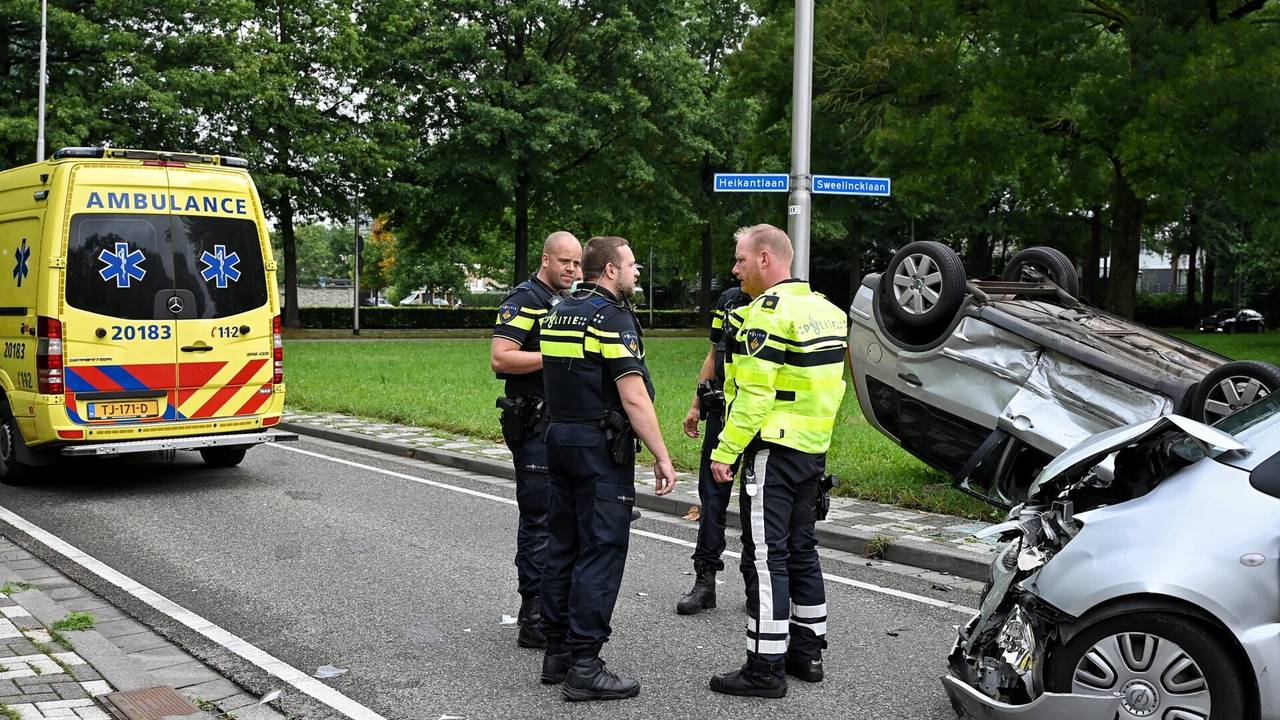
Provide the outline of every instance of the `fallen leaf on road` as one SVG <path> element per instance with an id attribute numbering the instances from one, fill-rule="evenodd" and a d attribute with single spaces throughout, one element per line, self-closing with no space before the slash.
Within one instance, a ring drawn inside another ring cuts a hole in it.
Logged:
<path id="1" fill-rule="evenodd" d="M 691 507 L 683 518 L 683 519 L 691 521 L 698 521 L 700 518 L 700 506 L 695 505 Z"/>
<path id="2" fill-rule="evenodd" d="M 893 637 L 898 637 L 901 632 L 911 629 L 907 626 L 902 626 L 886 632 L 887 635 Z"/>
<path id="3" fill-rule="evenodd" d="M 931 589 L 941 592 L 948 592 L 952 589 L 947 586 L 936 583 L 931 583 Z"/>
<path id="4" fill-rule="evenodd" d="M 637 595 L 641 597 L 647 597 L 649 594 L 645 592 L 637 592 Z"/>
<path id="5" fill-rule="evenodd" d="M 508 615 L 504 614 L 501 618 L 500 624 L 503 626 L 514 626 L 518 624 L 518 618 Z"/>
<path id="6" fill-rule="evenodd" d="M 348 672 L 348 669 L 340 668 L 330 665 L 325 665 L 318 668 L 314 674 L 314 677 L 324 679 L 338 676 Z"/>
<path id="7" fill-rule="evenodd" d="M 279 698 L 283 694 L 281 690 L 277 689 L 270 692 L 265 695 L 259 700 L 258 705 L 263 705 L 271 702 Z"/>

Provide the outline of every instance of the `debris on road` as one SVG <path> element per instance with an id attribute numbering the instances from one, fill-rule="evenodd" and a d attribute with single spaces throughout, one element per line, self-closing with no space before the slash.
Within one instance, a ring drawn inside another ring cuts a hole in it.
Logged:
<path id="1" fill-rule="evenodd" d="M 325 665 L 318 668 L 314 674 L 314 677 L 325 679 L 335 677 L 346 673 L 349 670 L 345 668 L 339 668 L 332 665 Z"/>

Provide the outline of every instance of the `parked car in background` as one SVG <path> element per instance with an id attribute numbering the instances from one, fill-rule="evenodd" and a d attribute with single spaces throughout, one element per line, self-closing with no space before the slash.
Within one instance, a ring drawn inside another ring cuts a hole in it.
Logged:
<path id="1" fill-rule="evenodd" d="M 856 292 L 850 311 L 849 357 L 860 406 L 868 422 L 920 460 L 949 475 L 959 489 L 1008 509 L 1026 500 L 1030 482 L 1056 456 L 1077 443 L 1105 430 L 1177 413 L 1203 423 L 1212 423 L 1280 390 L 1280 369 L 1270 364 L 1228 358 L 1077 301 L 1079 281 L 1070 259 L 1053 248 L 1028 248 L 1012 257 L 1001 281 L 968 281 L 956 251 L 941 243 L 924 241 L 903 246 L 884 273 L 868 275 Z"/>
<path id="2" fill-rule="evenodd" d="M 1260 333 L 1266 330 L 1265 320 L 1261 313 L 1250 309 L 1223 309 L 1200 321 L 1198 329 L 1202 332 L 1215 332 L 1226 333 L 1247 332 Z"/>

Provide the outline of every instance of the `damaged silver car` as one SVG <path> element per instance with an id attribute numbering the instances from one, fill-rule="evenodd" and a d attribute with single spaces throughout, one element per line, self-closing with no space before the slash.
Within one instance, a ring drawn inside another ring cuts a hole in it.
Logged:
<path id="1" fill-rule="evenodd" d="M 1210 424 L 1280 390 L 1280 370 L 1271 364 L 1228 358 L 1079 302 L 1076 269 L 1061 251 L 1042 247 L 1023 250 L 1011 258 L 1001 279 L 968 280 L 958 255 L 941 242 L 919 241 L 901 248 L 883 273 L 867 275 L 856 292 L 850 311 L 849 357 L 858 398 L 866 420 L 920 460 L 952 476 L 960 489 L 1007 509 L 1025 500 L 1031 479 L 1066 448 L 1105 430 L 1174 413 Z"/>
<path id="2" fill-rule="evenodd" d="M 959 631 L 943 684 L 956 712 L 965 719 L 1030 718 L 1037 720 L 1241 720 L 1280 719 L 1280 685 L 1271 673 L 1280 668 L 1280 417 L 1280 394 L 1272 394 L 1211 427 L 1176 415 L 1163 416 L 1103 432 L 1062 453 L 1040 472 L 1028 489 L 1026 502 L 1011 510 L 1007 522 L 988 529 L 1004 541 L 976 615 Z"/>

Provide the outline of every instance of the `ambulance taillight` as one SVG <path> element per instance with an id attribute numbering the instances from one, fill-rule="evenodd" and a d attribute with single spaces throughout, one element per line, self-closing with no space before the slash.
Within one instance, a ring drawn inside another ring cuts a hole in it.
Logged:
<path id="1" fill-rule="evenodd" d="M 283 383 L 284 372 L 282 332 L 282 325 L 281 316 L 274 316 L 272 322 L 273 351 L 274 367 L 273 384 L 278 384 Z"/>
<path id="2" fill-rule="evenodd" d="M 42 394 L 60 394 L 64 393 L 62 327 L 59 320 L 42 316 L 37 319 L 37 370 L 38 392 Z"/>

